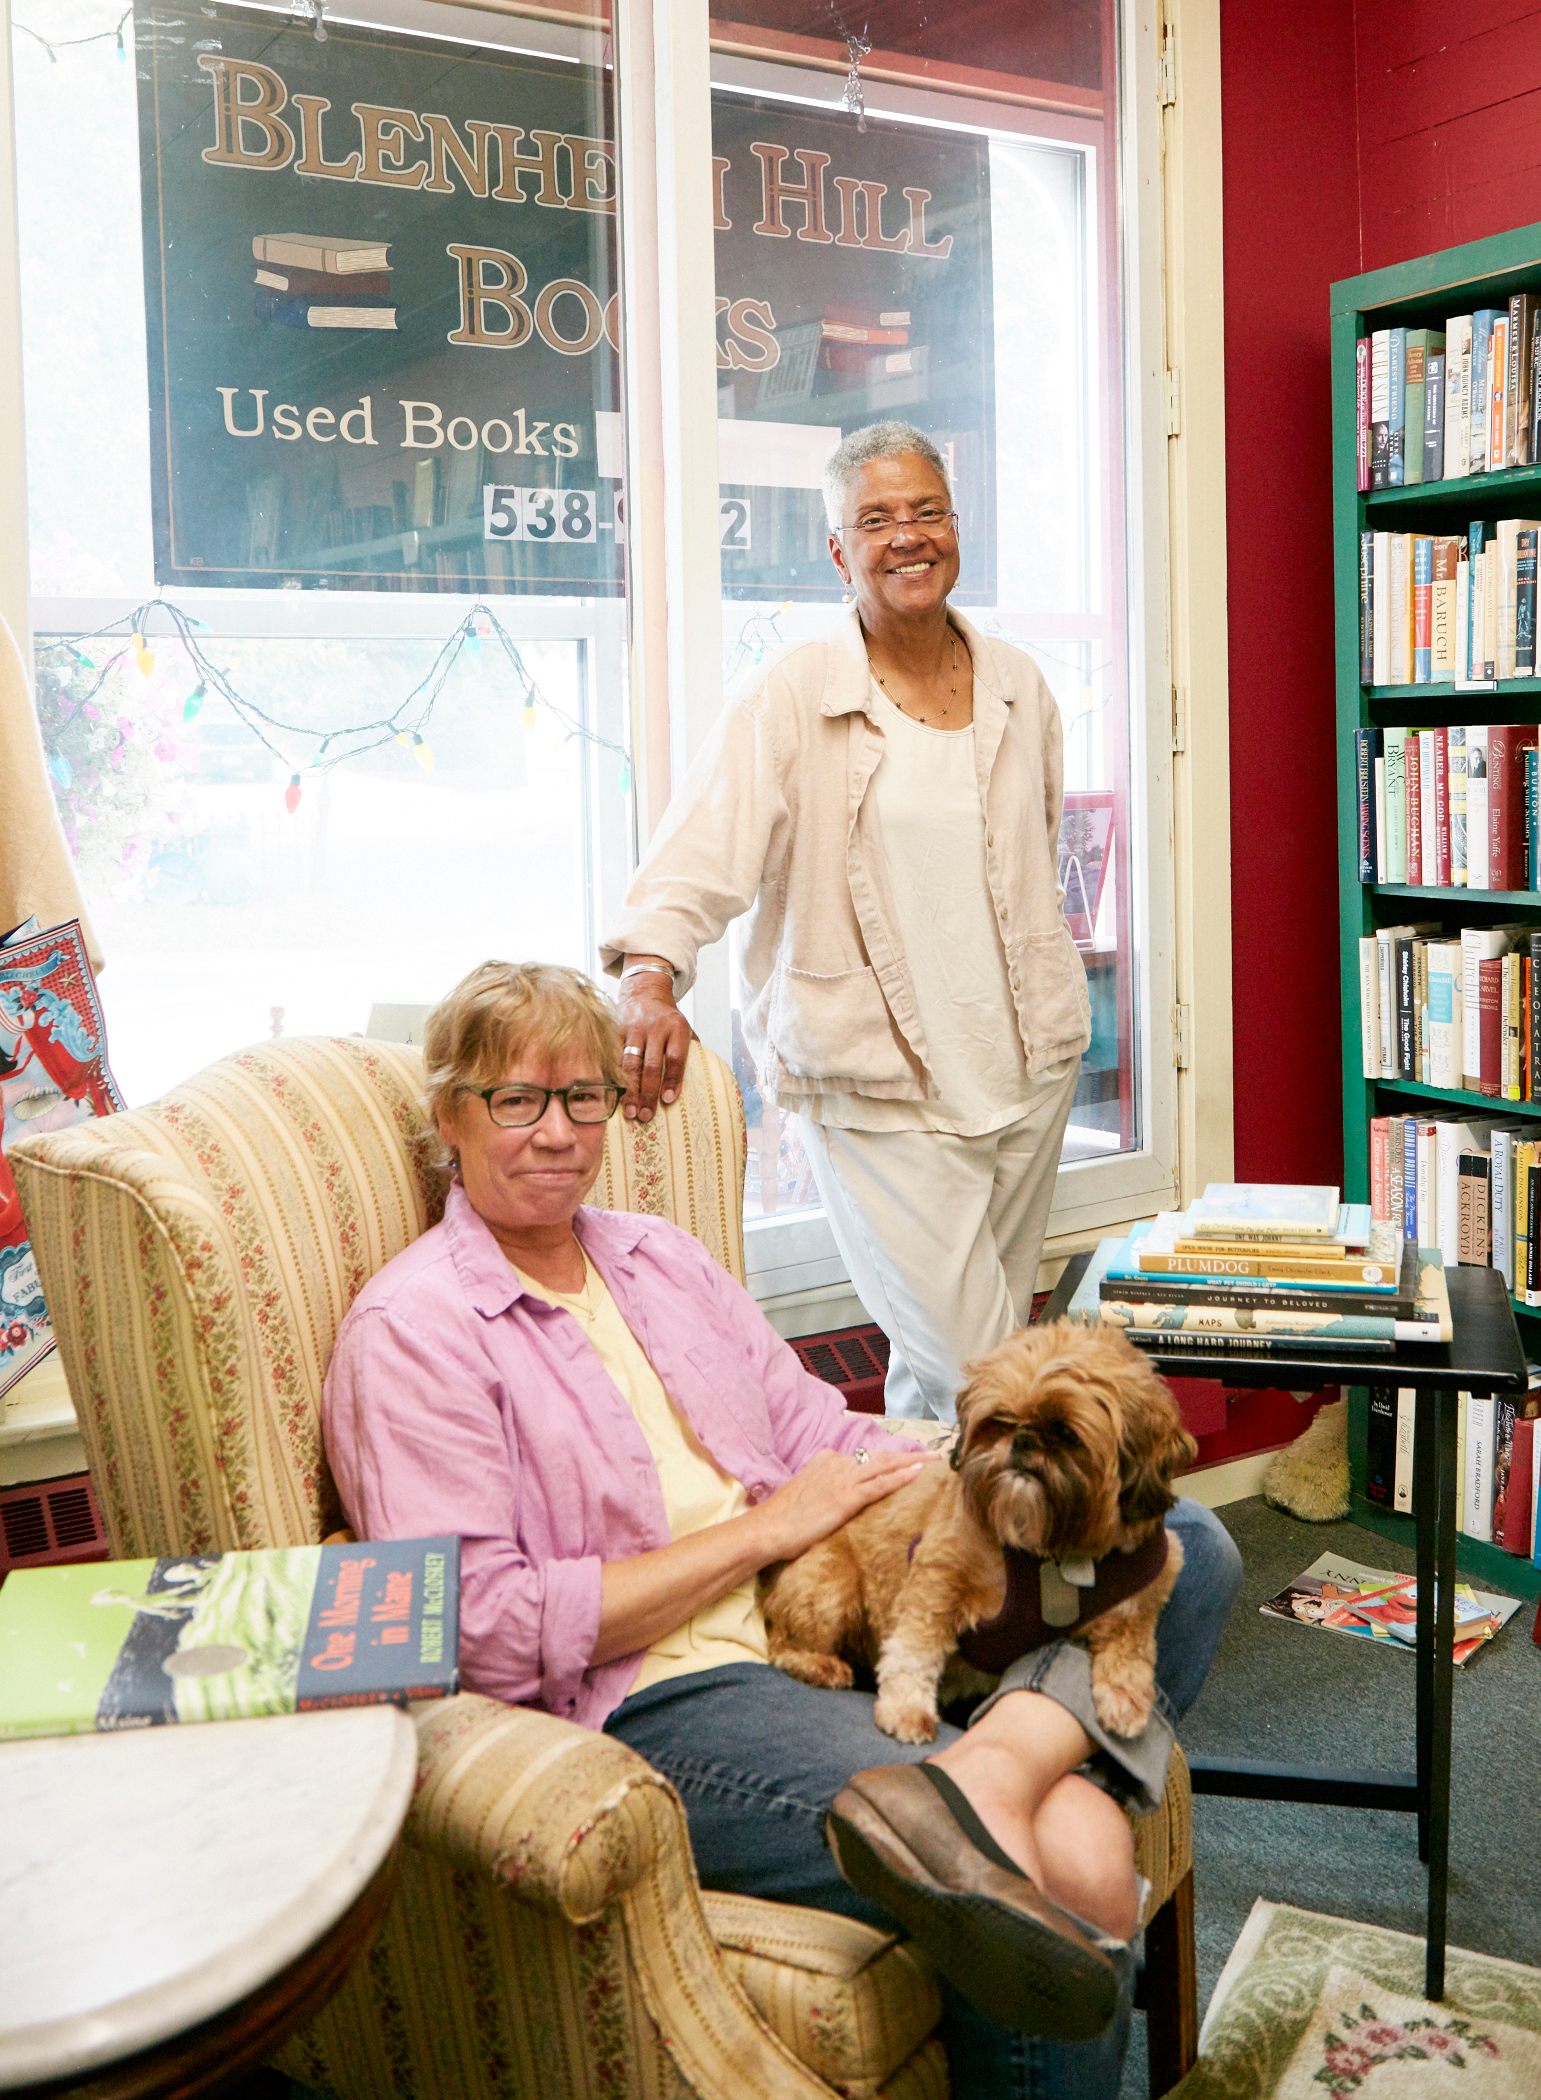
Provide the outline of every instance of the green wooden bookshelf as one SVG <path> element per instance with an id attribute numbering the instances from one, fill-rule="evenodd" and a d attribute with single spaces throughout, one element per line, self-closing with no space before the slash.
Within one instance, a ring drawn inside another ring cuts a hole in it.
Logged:
<path id="1" fill-rule="evenodd" d="M 1511 293 L 1541 290 L 1540 224 L 1336 283 L 1331 296 L 1336 721 L 1345 1196 L 1364 1202 L 1369 1196 L 1368 1128 L 1372 1115 L 1407 1111 L 1410 1100 L 1432 1101 L 1470 1112 L 1541 1119 L 1541 1101 L 1511 1102 L 1405 1080 L 1367 1079 L 1362 1072 L 1358 941 L 1378 928 L 1406 919 L 1411 899 L 1420 918 L 1439 918 L 1451 928 L 1541 915 L 1541 894 L 1360 883 L 1354 733 L 1359 728 L 1475 722 L 1541 722 L 1541 677 L 1508 679 L 1460 691 L 1452 684 L 1364 685 L 1360 677 L 1360 534 L 1364 529 L 1451 531 L 1478 517 L 1541 516 L 1541 464 L 1374 491 L 1357 490 L 1356 344 L 1376 329 L 1394 326 L 1443 328 L 1450 315 L 1506 305 Z M 1495 1547 L 1463 1536 L 1457 1549 L 1460 1572 L 1473 1582 L 1529 1597 L 1541 1595 L 1541 1570 Z M 1355 1519 L 1387 1537 L 1413 1545 L 1412 1521 L 1369 1503 L 1364 1496 L 1366 1397 L 1362 1390 L 1350 1396 L 1350 1439 Z M 1526 1352 L 1541 1360 L 1541 1309 L 1515 1305 Z"/>

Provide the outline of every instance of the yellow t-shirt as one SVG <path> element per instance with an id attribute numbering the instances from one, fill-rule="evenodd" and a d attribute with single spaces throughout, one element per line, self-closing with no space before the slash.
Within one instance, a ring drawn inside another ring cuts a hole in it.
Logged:
<path id="1" fill-rule="evenodd" d="M 585 1285 L 580 1293 L 559 1293 L 518 1271 L 526 1290 L 575 1316 L 636 1418 L 656 1464 L 671 1540 L 742 1514 L 749 1506 L 744 1486 L 718 1467 L 670 1400 L 648 1357 L 626 1324 L 604 1280 L 585 1254 Z M 634 1692 L 662 1680 L 732 1662 L 768 1662 L 767 1637 L 753 1576 L 652 1645 L 631 1688 Z"/>

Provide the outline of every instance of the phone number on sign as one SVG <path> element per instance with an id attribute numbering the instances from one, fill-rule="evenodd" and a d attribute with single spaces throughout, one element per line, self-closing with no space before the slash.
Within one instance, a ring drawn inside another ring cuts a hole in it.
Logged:
<path id="1" fill-rule="evenodd" d="M 620 492 L 603 502 L 593 489 L 537 487 L 488 483 L 483 490 L 485 540 L 584 543 L 625 530 L 624 500 Z M 735 497 L 720 501 L 721 545 L 724 552 L 751 552 L 751 510 L 747 498 Z"/>

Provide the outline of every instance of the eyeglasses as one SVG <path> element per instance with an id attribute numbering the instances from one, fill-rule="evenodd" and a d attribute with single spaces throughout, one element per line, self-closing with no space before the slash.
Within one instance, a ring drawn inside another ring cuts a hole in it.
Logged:
<path id="1" fill-rule="evenodd" d="M 910 518 L 894 518 L 883 514 L 869 513 L 859 516 L 851 525 L 840 530 L 853 530 L 872 542 L 894 538 L 901 530 L 908 528 L 933 536 L 955 533 L 958 522 L 958 512 L 925 505 Z"/>
<path id="2" fill-rule="evenodd" d="M 493 1123 L 506 1128 L 528 1128 L 540 1122 L 552 1098 L 561 1099 L 568 1119 L 575 1125 L 596 1125 L 605 1123 L 616 1111 L 625 1090 L 616 1084 L 591 1081 L 575 1083 L 564 1088 L 547 1088 L 535 1085 L 505 1085 L 484 1089 L 462 1088 L 484 1100 Z"/>

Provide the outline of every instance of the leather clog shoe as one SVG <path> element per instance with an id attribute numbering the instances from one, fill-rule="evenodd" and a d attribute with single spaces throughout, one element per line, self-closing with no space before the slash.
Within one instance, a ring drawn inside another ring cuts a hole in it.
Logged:
<path id="1" fill-rule="evenodd" d="M 952 1986 L 985 2017 L 1016 2030 L 1060 2040 L 1088 2040 L 1107 2026 L 1117 2006 L 1118 1980 L 1113 1963 L 1076 1920 L 1041 1892 L 995 1843 L 956 1785 L 934 1765 L 885 1765 L 858 1772 L 836 1796 L 826 1817 L 826 1834 L 843 1879 L 894 1917 Z"/>

